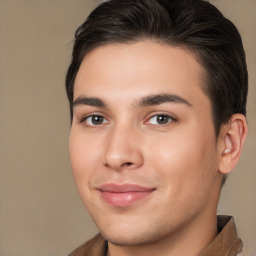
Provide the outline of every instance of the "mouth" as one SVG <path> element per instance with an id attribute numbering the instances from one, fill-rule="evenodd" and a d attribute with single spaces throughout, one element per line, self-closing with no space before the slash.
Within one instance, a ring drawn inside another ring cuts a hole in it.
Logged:
<path id="1" fill-rule="evenodd" d="M 134 184 L 115 184 L 111 183 L 109 184 L 104 184 L 97 188 L 97 189 L 100 193 L 101 198 L 110 205 L 118 207 L 124 207 L 129 206 L 138 201 L 142 200 L 146 198 L 153 193 L 156 189 L 154 188 L 149 188 Z"/>

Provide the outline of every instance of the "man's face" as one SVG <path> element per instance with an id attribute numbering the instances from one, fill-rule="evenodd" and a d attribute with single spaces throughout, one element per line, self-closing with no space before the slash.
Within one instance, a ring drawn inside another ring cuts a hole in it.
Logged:
<path id="1" fill-rule="evenodd" d="M 90 52 L 84 59 L 77 75 L 74 88 L 74 115 L 70 137 L 70 149 L 71 163 L 76 183 L 82 199 L 102 234 L 111 242 L 117 244 L 137 244 L 150 243 L 183 231 L 205 221 L 210 216 L 215 216 L 220 186 L 221 175 L 217 172 L 220 156 L 211 115 L 211 103 L 202 90 L 204 71 L 192 55 L 186 50 L 148 41 L 129 44 L 111 44 L 99 47 Z"/>

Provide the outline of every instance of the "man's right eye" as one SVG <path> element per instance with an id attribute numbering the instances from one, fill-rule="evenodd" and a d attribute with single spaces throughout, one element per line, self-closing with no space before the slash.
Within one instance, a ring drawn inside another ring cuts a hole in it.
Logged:
<path id="1" fill-rule="evenodd" d="M 104 116 L 96 115 L 90 115 L 92 116 L 88 116 L 84 118 L 83 118 L 82 122 L 86 124 L 85 125 L 91 126 L 95 126 L 104 124 L 108 123 L 108 120 L 103 117 Z"/>

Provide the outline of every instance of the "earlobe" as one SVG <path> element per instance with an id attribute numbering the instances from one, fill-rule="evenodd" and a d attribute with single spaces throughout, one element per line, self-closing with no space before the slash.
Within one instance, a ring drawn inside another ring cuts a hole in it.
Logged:
<path id="1" fill-rule="evenodd" d="M 225 147 L 221 149 L 221 157 L 219 165 L 219 171 L 223 174 L 227 174 L 231 172 L 237 164 L 240 158 L 240 157 L 245 139 L 247 134 L 247 125 L 245 116 L 241 114 L 234 114 L 231 118 L 229 122 L 223 127 L 224 131 L 224 135 L 223 133 L 221 137 L 224 146 Z"/>

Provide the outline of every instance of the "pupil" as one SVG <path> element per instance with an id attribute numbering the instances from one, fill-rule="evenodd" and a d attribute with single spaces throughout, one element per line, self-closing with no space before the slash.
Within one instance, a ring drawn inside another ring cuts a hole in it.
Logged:
<path id="1" fill-rule="evenodd" d="M 100 116 L 93 116 L 92 121 L 93 124 L 98 125 L 96 124 L 101 124 L 103 122 L 103 118 Z"/>
<path id="2" fill-rule="evenodd" d="M 157 117 L 157 122 L 160 124 L 166 124 L 168 121 L 168 117 L 163 115 L 161 115 Z"/>

